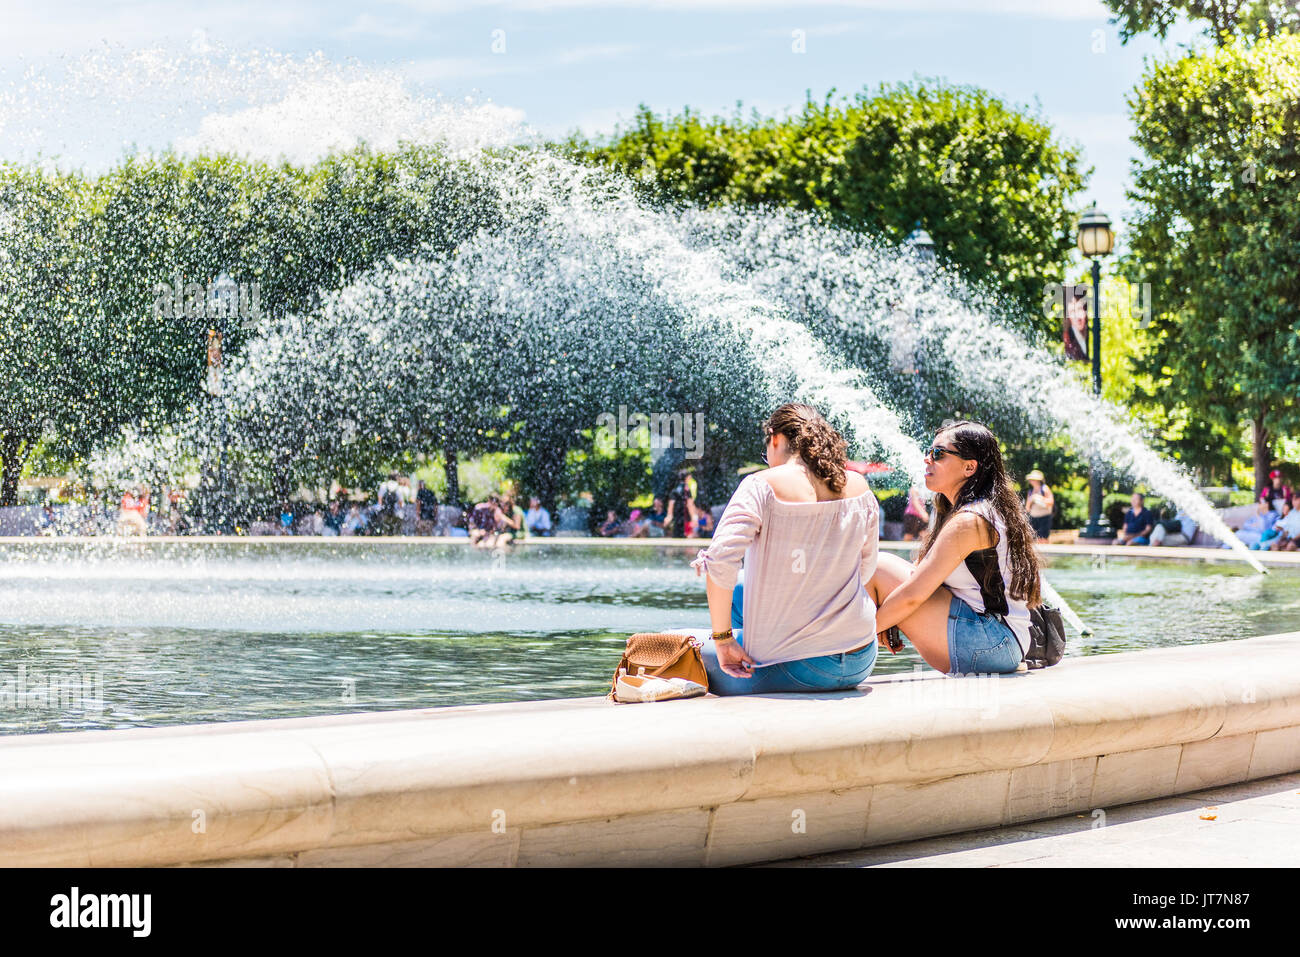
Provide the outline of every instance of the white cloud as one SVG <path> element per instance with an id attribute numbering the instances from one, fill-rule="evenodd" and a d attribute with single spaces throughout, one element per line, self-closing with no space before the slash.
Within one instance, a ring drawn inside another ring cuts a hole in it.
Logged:
<path id="1" fill-rule="evenodd" d="M 805 36 L 810 37 L 836 36 L 857 31 L 868 25 L 866 20 L 854 20 L 835 23 L 806 26 L 798 24 L 798 29 L 802 30 Z M 789 36 L 792 28 L 770 28 L 762 31 L 765 36 Z"/>
<path id="2" fill-rule="evenodd" d="M 398 68 L 403 75 L 415 81 L 439 83 L 529 72 L 532 68 L 525 60 L 503 54 L 474 57 L 451 57 L 429 58 L 402 63 Z"/>
<path id="3" fill-rule="evenodd" d="M 371 36 L 386 39 L 403 39 L 412 36 L 412 25 L 408 22 L 398 22 L 379 19 L 367 13 L 362 13 L 355 18 L 351 24 L 338 31 L 340 35 Z"/>
<path id="4" fill-rule="evenodd" d="M 401 142 L 444 143 L 454 149 L 476 150 L 486 146 L 514 142 L 527 135 L 522 111 L 489 103 L 457 102 L 412 96 L 397 77 L 378 75 L 361 78 L 327 75 L 293 84 L 283 98 L 261 106 L 204 116 L 195 135 L 178 138 L 177 148 L 186 153 L 225 151 L 264 159 L 308 163 L 330 151 L 349 148 L 363 142 L 376 149 L 391 149 Z"/>
<path id="5" fill-rule="evenodd" d="M 740 44 L 721 44 L 712 46 L 670 51 L 666 54 L 670 58 L 709 58 L 733 55 L 744 51 L 746 47 Z"/>
<path id="6" fill-rule="evenodd" d="M 554 62 L 567 65 L 593 59 L 607 59 L 620 57 L 636 52 L 640 49 L 637 45 L 615 44 L 597 45 L 580 47 L 562 51 L 554 57 Z"/>

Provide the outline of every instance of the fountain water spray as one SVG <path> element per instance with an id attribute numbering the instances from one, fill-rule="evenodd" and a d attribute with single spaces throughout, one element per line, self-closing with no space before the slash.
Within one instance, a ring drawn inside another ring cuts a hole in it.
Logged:
<path id="1" fill-rule="evenodd" d="M 890 250 L 862 235 L 821 223 L 805 213 L 788 210 L 755 212 L 707 210 L 689 214 L 685 228 L 701 242 L 727 250 L 737 274 L 761 292 L 797 307 L 824 336 L 856 336 L 859 354 L 874 345 L 883 355 L 922 354 L 928 371 L 949 376 L 967 408 L 996 410 L 1022 418 L 1029 430 L 1044 435 L 1063 433 L 1086 455 L 1095 455 L 1171 499 L 1212 536 L 1228 544 L 1237 556 L 1263 574 L 1267 570 L 1232 532 L 1179 466 L 1158 456 L 1138 436 L 1122 410 L 1083 389 L 1057 356 L 1033 345 L 966 303 L 971 294 L 950 274 L 923 275 L 905 250 Z"/>
<path id="2" fill-rule="evenodd" d="M 402 300 L 398 284 L 412 292 L 431 277 L 508 309 L 522 305 L 554 319 L 556 312 L 536 308 L 539 288 L 552 293 L 577 276 L 618 275 L 622 290 L 635 290 L 625 309 L 675 315 L 682 335 L 745 343 L 744 369 L 756 378 L 730 384 L 768 400 L 793 396 L 818 405 L 845 425 L 860 448 L 873 444 L 915 481 L 924 471 L 915 441 L 880 396 L 887 365 L 917 354 L 950 377 L 967 407 L 1017 414 L 1039 434 L 1065 432 L 1082 452 L 1100 456 L 1164 494 L 1259 570 L 1263 570 L 1182 472 L 1146 447 L 1119 410 L 1082 390 L 1059 361 L 965 303 L 965 291 L 950 277 L 922 276 L 904 253 L 790 210 L 655 210 L 638 201 L 629 179 L 535 147 L 539 138 L 508 109 L 411 95 L 398 74 L 267 55 L 224 60 L 206 44 L 179 59 L 144 50 L 115 60 L 99 55 L 75 64 L 67 84 L 119 104 L 198 90 L 209 110 L 179 147 L 191 151 L 221 150 L 261 158 L 290 151 L 299 160 L 362 142 L 384 146 L 411 140 L 437 143 L 476 166 L 500 208 L 505 227 L 481 234 L 446 261 L 416 255 L 409 263 L 383 265 L 331 300 L 330 310 L 266 327 L 239 370 L 243 400 L 259 407 L 267 424 L 302 413 L 299 405 L 273 406 L 304 389 L 337 399 L 341 389 L 311 385 L 307 374 L 338 367 L 339 355 L 303 359 L 309 329 L 371 309 L 364 342 L 346 335 L 349 362 L 382 380 L 382 353 L 391 352 L 390 319 L 428 321 L 432 333 L 446 332 L 453 312 L 430 313 Z M 54 92 L 37 83 L 1 105 L 0 122 L 13 120 Z M 308 428 L 334 430 L 355 410 L 319 403 Z M 542 232 L 553 255 L 541 261 L 525 253 Z M 271 380 L 285 390 L 254 395 Z M 314 103 L 330 102 L 329 123 Z M 238 419 L 241 394 L 236 388 L 231 404 Z M 626 325 L 604 330 L 609 338 L 626 331 Z"/>

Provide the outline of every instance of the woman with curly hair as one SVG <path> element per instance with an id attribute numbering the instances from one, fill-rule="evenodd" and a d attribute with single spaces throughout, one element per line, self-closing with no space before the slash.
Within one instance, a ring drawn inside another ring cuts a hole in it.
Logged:
<path id="1" fill-rule="evenodd" d="M 864 477 L 845 468 L 846 442 L 814 408 L 791 402 L 778 408 L 764 424 L 764 460 L 770 468 L 745 477 L 724 510 L 709 548 L 700 551 L 692 566 L 707 577 L 706 587 L 713 634 L 702 649 L 711 692 L 721 695 L 773 692 L 823 691 L 853 688 L 869 675 L 877 658 L 875 605 L 865 588 L 876 567 L 880 508 Z"/>
<path id="2" fill-rule="evenodd" d="M 896 555 L 882 555 L 868 588 L 878 605 L 877 624 L 882 633 L 897 625 L 931 667 L 949 674 L 1014 672 L 1030 648 L 1030 608 L 1041 603 L 1035 535 L 1022 506 L 1007 477 L 997 439 L 985 426 L 963 420 L 940 429 L 926 455 L 925 486 L 935 493 L 935 519 L 914 566 Z"/>

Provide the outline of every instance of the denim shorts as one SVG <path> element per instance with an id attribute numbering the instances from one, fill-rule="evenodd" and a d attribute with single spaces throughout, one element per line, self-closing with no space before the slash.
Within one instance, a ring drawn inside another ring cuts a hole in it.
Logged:
<path id="1" fill-rule="evenodd" d="M 769 693 L 833 691 L 852 689 L 868 678 L 876 662 L 878 645 L 874 634 L 863 639 L 867 646 L 857 651 L 813 657 L 753 668 L 752 677 L 738 678 L 721 671 L 712 639 L 705 639 L 701 650 L 709 682 L 709 692 L 718 695 L 735 695 Z M 733 590 L 732 629 L 737 643 L 744 647 L 742 620 L 743 581 L 739 581 Z"/>
<path id="2" fill-rule="evenodd" d="M 978 612 L 954 594 L 950 603 L 947 627 L 947 635 L 950 664 L 949 674 L 996 673 L 1015 672 L 1024 654 L 1015 634 L 1008 625 L 993 615 Z"/>

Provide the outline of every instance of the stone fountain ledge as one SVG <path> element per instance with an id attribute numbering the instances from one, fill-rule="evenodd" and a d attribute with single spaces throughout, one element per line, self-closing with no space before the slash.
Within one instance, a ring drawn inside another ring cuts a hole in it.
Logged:
<path id="1" fill-rule="evenodd" d="M 1300 770 L 1300 632 L 1200 645 L 1068 659 L 1052 669 L 1003 677 L 879 676 L 852 692 L 615 705 L 598 698 L 145 729 L 14 736 L 0 739 L 0 866 L 138 866 L 216 863 L 279 866 L 380 865 L 726 865 L 788 858 L 1056 817 Z"/>
<path id="2" fill-rule="evenodd" d="M 64 545 L 71 544 L 134 547 L 157 544 L 295 547 L 310 544 L 333 544 L 341 547 L 447 545 L 470 546 L 465 537 L 410 536 L 150 536 L 146 537 L 106 535 L 102 536 L 0 536 L 0 545 Z M 1038 544 L 1039 553 L 1050 555 L 1104 556 L 1110 558 L 1180 560 L 1194 560 L 1215 563 L 1244 564 L 1239 555 L 1226 549 L 1205 547 L 1171 547 L 1059 544 Z M 606 538 L 594 537 L 534 537 L 515 543 L 524 546 L 579 546 L 600 548 L 619 547 L 650 548 L 670 547 L 696 549 L 707 547 L 708 540 L 665 538 Z M 1300 567 L 1300 552 L 1251 551 L 1251 555 L 1264 565 Z M 918 547 L 916 542 L 880 541 L 881 549 L 906 553 Z"/>

